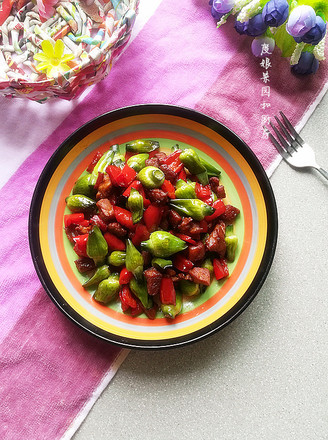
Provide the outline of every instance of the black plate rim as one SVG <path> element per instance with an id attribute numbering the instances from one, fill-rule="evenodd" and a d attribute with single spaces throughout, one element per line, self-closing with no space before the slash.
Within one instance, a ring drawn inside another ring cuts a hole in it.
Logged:
<path id="1" fill-rule="evenodd" d="M 33 194 L 30 207 L 28 227 L 29 244 L 34 266 L 41 283 L 48 295 L 54 303 L 71 321 L 90 334 L 105 341 L 119 346 L 123 348 L 136 349 L 165 349 L 179 347 L 199 341 L 221 330 L 234 320 L 249 306 L 260 290 L 270 270 L 274 258 L 278 235 L 278 215 L 276 202 L 270 181 L 261 163 L 251 149 L 237 134 L 220 122 L 205 114 L 190 108 L 167 104 L 154 103 L 128 106 L 107 112 L 85 123 L 64 140 L 51 156 L 40 175 Z M 45 189 L 50 180 L 53 173 L 64 156 L 81 140 L 88 134 L 104 125 L 119 119 L 140 114 L 165 114 L 177 116 L 192 120 L 206 126 L 225 138 L 243 155 L 254 173 L 259 184 L 264 198 L 267 212 L 268 230 L 265 248 L 259 268 L 249 287 L 238 302 L 223 316 L 211 324 L 193 333 L 180 337 L 164 340 L 139 340 L 118 336 L 98 328 L 82 317 L 65 301 L 54 285 L 46 269 L 42 256 L 38 234 L 38 219 Z"/>

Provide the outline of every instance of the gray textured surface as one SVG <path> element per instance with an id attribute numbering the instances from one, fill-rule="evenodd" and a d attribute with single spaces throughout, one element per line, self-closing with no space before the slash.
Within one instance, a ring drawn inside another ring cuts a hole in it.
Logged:
<path id="1" fill-rule="evenodd" d="M 279 213 L 279 239 L 274 263 L 265 284 L 253 302 L 243 314 L 221 332 L 201 342 L 184 348 L 158 352 L 131 351 L 117 374 L 98 400 L 73 440 L 96 440 L 109 439 L 128 440 L 206 439 L 257 439 L 319 440 L 328 438 L 327 402 L 328 398 L 327 372 L 328 360 L 328 275 L 327 266 L 328 233 L 328 184 L 317 173 L 295 171 L 282 162 L 271 178 Z M 314 147 L 319 163 L 328 170 L 327 137 L 328 96 L 327 94 L 302 132 L 304 138 Z"/>

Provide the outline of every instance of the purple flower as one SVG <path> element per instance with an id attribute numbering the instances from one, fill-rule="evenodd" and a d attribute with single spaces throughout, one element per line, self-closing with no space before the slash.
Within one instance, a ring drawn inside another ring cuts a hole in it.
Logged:
<path id="1" fill-rule="evenodd" d="M 214 19 L 219 20 L 226 14 L 222 13 L 221 13 L 215 10 L 217 9 L 214 8 L 214 4 L 213 6 L 212 4 L 211 13 Z"/>
<path id="2" fill-rule="evenodd" d="M 246 32 L 248 25 L 249 22 L 248 21 L 244 22 L 239 22 L 241 21 L 236 20 L 234 26 L 235 30 L 241 35 L 246 34 Z"/>
<path id="3" fill-rule="evenodd" d="M 289 5 L 287 0 L 271 0 L 267 3 L 266 3 L 262 11 L 263 20 L 267 26 L 278 27 L 285 22 L 288 16 L 289 9 Z"/>
<path id="4" fill-rule="evenodd" d="M 315 58 L 313 54 L 309 52 L 302 52 L 301 56 L 298 62 L 298 64 L 294 65 L 293 65 L 291 69 L 293 73 L 301 75 L 315 74 L 318 69 L 319 65 L 319 61 Z"/>
<path id="5" fill-rule="evenodd" d="M 301 41 L 305 43 L 315 45 L 319 43 L 323 38 L 326 32 L 326 27 L 327 27 L 326 23 L 320 16 L 316 16 L 316 23 L 314 27 L 313 27 L 306 33 L 301 37 Z"/>
<path id="6" fill-rule="evenodd" d="M 233 7 L 235 3 L 235 0 L 213 0 L 212 6 L 212 10 L 214 9 L 215 11 L 219 13 L 224 14 L 228 13 Z"/>
<path id="7" fill-rule="evenodd" d="M 246 30 L 246 34 L 250 36 L 254 36 L 254 37 L 262 35 L 267 29 L 267 25 L 264 23 L 261 12 L 253 17 L 248 21 L 248 25 Z"/>
<path id="8" fill-rule="evenodd" d="M 272 54 L 275 47 L 275 41 L 273 38 L 267 37 L 258 37 L 253 40 L 251 47 L 252 53 L 257 57 L 269 56 Z"/>
<path id="9" fill-rule="evenodd" d="M 314 10 L 311 6 L 305 5 L 301 5 L 293 9 L 290 14 L 288 20 L 286 27 L 287 32 L 294 37 L 300 37 L 302 36 L 315 26 L 316 22 L 316 15 Z"/>

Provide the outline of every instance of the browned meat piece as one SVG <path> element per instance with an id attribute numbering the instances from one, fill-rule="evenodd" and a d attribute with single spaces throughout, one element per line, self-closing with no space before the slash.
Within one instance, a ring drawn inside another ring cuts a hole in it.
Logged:
<path id="1" fill-rule="evenodd" d="M 182 221 L 182 217 L 176 211 L 172 210 L 170 210 L 168 214 L 168 218 L 170 223 L 172 227 L 172 228 L 176 228 L 181 222 Z"/>
<path id="2" fill-rule="evenodd" d="M 189 235 L 193 238 L 197 240 L 201 239 L 200 238 L 200 234 L 203 232 L 203 228 L 199 226 L 199 223 L 197 222 L 192 222 L 190 225 Z"/>
<path id="3" fill-rule="evenodd" d="M 97 200 L 102 199 L 109 197 L 110 194 L 112 189 L 112 183 L 108 175 L 106 174 L 105 173 L 101 182 L 98 187 L 98 191 L 96 196 Z"/>
<path id="4" fill-rule="evenodd" d="M 82 257 L 77 260 L 75 260 L 75 264 L 77 268 L 77 270 L 81 273 L 85 273 L 95 269 L 96 267 L 94 261 L 90 258 L 84 257 Z"/>
<path id="5" fill-rule="evenodd" d="M 116 222 L 112 222 L 107 225 L 107 231 L 118 237 L 122 238 L 126 236 L 127 232 L 127 231 L 120 223 Z"/>
<path id="6" fill-rule="evenodd" d="M 163 152 L 159 152 L 157 153 L 152 157 L 156 157 L 159 163 L 159 165 L 163 164 L 163 162 L 164 164 L 167 157 L 167 155 Z"/>
<path id="7" fill-rule="evenodd" d="M 207 268 L 195 267 L 189 271 L 189 273 L 192 277 L 192 281 L 198 284 L 203 284 L 201 285 L 209 286 L 211 283 L 210 271 Z"/>
<path id="8" fill-rule="evenodd" d="M 154 156 L 150 158 L 145 161 L 145 165 L 148 166 L 153 166 L 158 168 L 159 167 L 159 163 L 158 159 Z"/>
<path id="9" fill-rule="evenodd" d="M 163 276 L 162 275 L 158 270 L 153 267 L 144 271 L 144 275 L 146 280 L 147 286 L 148 294 L 152 296 L 159 294 L 160 290 L 161 281 Z"/>
<path id="10" fill-rule="evenodd" d="M 200 241 L 195 245 L 189 245 L 188 248 L 188 259 L 193 262 L 199 261 L 200 260 L 204 258 L 206 250 L 205 245 L 203 244 L 204 243 Z"/>
<path id="11" fill-rule="evenodd" d="M 188 274 L 190 273 L 178 273 L 177 275 L 172 277 L 172 281 L 174 282 L 178 282 L 180 280 L 185 280 L 192 281 L 192 279 L 191 275 Z"/>
<path id="12" fill-rule="evenodd" d="M 149 199 L 151 202 L 152 203 L 156 205 L 166 205 L 168 202 L 168 198 L 169 200 L 167 193 L 160 189 L 153 189 L 146 192 Z"/>
<path id="13" fill-rule="evenodd" d="M 150 265 L 152 257 L 151 253 L 147 251 L 142 251 L 141 254 L 143 258 L 144 262 L 145 267 L 146 266 Z"/>
<path id="14" fill-rule="evenodd" d="M 165 271 L 165 275 L 167 275 L 169 277 L 174 277 L 176 275 L 176 271 L 175 270 L 171 268 L 167 268 Z"/>
<path id="15" fill-rule="evenodd" d="M 69 241 L 73 244 L 75 243 L 73 239 L 77 236 L 86 234 L 92 229 L 92 225 L 88 226 L 84 226 L 71 224 L 71 225 L 65 228 L 65 232 Z"/>
<path id="16" fill-rule="evenodd" d="M 112 205 L 108 199 L 107 198 L 103 198 L 103 199 L 98 200 L 98 202 L 96 203 L 99 210 L 99 214 L 100 218 L 106 222 L 115 220 L 114 209 Z"/>
<path id="17" fill-rule="evenodd" d="M 182 221 L 178 226 L 177 229 L 180 233 L 184 234 L 188 234 L 192 225 L 191 224 L 193 221 L 194 220 L 190 217 L 184 217 Z"/>
<path id="18" fill-rule="evenodd" d="M 217 196 L 220 199 L 222 199 L 226 197 L 225 190 L 223 185 L 220 185 L 220 182 L 218 177 L 211 177 L 209 180 L 210 185 L 212 190 Z"/>
<path id="19" fill-rule="evenodd" d="M 237 208 L 231 205 L 226 205 L 226 209 L 225 213 L 220 216 L 221 219 L 229 223 L 233 222 L 236 217 L 240 212 L 241 211 Z"/>
<path id="20" fill-rule="evenodd" d="M 214 252 L 218 253 L 220 257 L 224 257 L 226 251 L 225 234 L 225 223 L 221 220 L 215 227 L 214 229 L 207 239 L 205 243 L 207 248 L 210 252 Z"/>
<path id="21" fill-rule="evenodd" d="M 174 171 L 167 165 L 165 164 L 161 164 L 163 165 L 159 165 L 159 167 L 163 172 L 165 176 L 166 177 L 164 178 L 175 184 L 176 181 L 178 177 L 178 174 Z"/>

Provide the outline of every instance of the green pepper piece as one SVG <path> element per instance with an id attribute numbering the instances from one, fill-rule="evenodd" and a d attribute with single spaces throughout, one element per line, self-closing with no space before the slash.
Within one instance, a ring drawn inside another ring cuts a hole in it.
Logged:
<path id="1" fill-rule="evenodd" d="M 199 284 L 197 284 L 191 281 L 187 280 L 180 280 L 179 283 L 179 289 L 180 289 L 182 294 L 184 294 L 188 296 L 194 296 L 200 293 L 200 288 Z"/>
<path id="2" fill-rule="evenodd" d="M 127 239 L 126 244 L 126 262 L 125 262 L 127 270 L 133 273 L 133 274 L 137 279 L 141 279 L 142 277 L 144 260 L 140 252 L 135 247 L 130 239 Z"/>
<path id="3" fill-rule="evenodd" d="M 176 186 L 175 195 L 177 199 L 195 199 L 196 197 L 195 189 L 195 185 L 188 183 L 181 179 L 179 179 L 176 184 Z"/>
<path id="4" fill-rule="evenodd" d="M 110 275 L 110 271 L 108 266 L 106 265 L 102 265 L 96 269 L 96 271 L 92 277 L 83 284 L 84 289 L 85 288 L 88 288 L 92 286 L 97 285 L 103 280 L 109 277 Z"/>
<path id="5" fill-rule="evenodd" d="M 129 286 L 132 292 L 141 302 L 143 306 L 147 309 L 152 307 L 152 301 L 148 294 L 147 287 L 146 283 L 144 279 L 139 281 L 138 281 L 134 278 L 132 278 L 131 282 L 130 280 Z"/>
<path id="6" fill-rule="evenodd" d="M 108 263 L 111 265 L 119 267 L 120 266 L 124 265 L 126 260 L 126 252 L 120 251 L 114 251 L 109 255 L 108 259 Z"/>
<path id="7" fill-rule="evenodd" d="M 106 169 L 110 164 L 111 166 L 114 156 L 115 152 L 111 149 L 108 150 L 108 151 L 104 153 L 95 166 L 92 172 L 92 176 L 91 180 L 93 185 L 95 184 L 97 179 L 99 171 L 100 172 L 104 173 Z"/>
<path id="8" fill-rule="evenodd" d="M 231 262 L 234 261 L 235 257 L 235 253 L 238 245 L 238 237 L 235 235 L 233 225 L 227 225 L 226 228 L 225 242 L 226 244 L 226 254 L 227 260 Z"/>
<path id="9" fill-rule="evenodd" d="M 89 234 L 87 242 L 87 247 L 86 249 L 88 257 L 92 258 L 96 265 L 102 264 L 108 252 L 108 245 L 101 231 L 98 226 L 94 225 Z"/>
<path id="10" fill-rule="evenodd" d="M 156 231 L 151 234 L 149 240 L 141 242 L 141 249 L 147 251 L 151 252 L 153 256 L 161 258 L 166 258 L 187 248 L 186 242 L 177 237 L 170 233 L 165 231 Z"/>
<path id="11" fill-rule="evenodd" d="M 160 147 L 159 142 L 151 140 L 136 140 L 126 144 L 126 151 L 137 153 L 149 153 L 157 149 Z"/>
<path id="12" fill-rule="evenodd" d="M 173 319 L 181 312 L 182 308 L 182 295 L 181 291 L 176 290 L 176 304 L 174 305 L 167 305 L 161 304 L 161 309 L 165 317 L 172 319 Z"/>
<path id="13" fill-rule="evenodd" d="M 170 201 L 170 206 L 180 214 L 188 217 L 192 217 L 195 221 L 200 221 L 204 219 L 204 217 L 208 216 L 214 213 L 215 209 L 211 206 L 198 199 L 174 199 Z"/>
<path id="14" fill-rule="evenodd" d="M 112 275 L 107 278 L 108 279 L 103 280 L 99 283 L 98 287 L 93 296 L 93 300 L 94 299 L 99 302 L 106 304 L 107 303 L 115 297 L 118 293 L 120 289 L 119 279 L 119 275 L 117 274 L 112 274 Z"/>
<path id="15" fill-rule="evenodd" d="M 127 206 L 130 211 L 131 211 L 132 215 L 132 220 L 134 224 L 138 222 L 142 219 L 143 215 L 143 198 L 141 194 L 135 188 L 131 188 L 130 194 L 127 201 Z"/>
<path id="16" fill-rule="evenodd" d="M 148 158 L 149 158 L 149 154 L 138 154 L 133 156 L 132 156 L 128 159 L 127 163 L 129 167 L 133 168 L 137 173 L 143 169 L 146 165 L 145 163 Z"/>
<path id="17" fill-rule="evenodd" d="M 163 183 L 165 179 L 165 175 L 164 174 L 159 168 L 152 166 L 147 166 L 140 171 L 137 176 L 140 181 L 145 188 L 150 189 L 159 188 Z"/>
<path id="18" fill-rule="evenodd" d="M 208 175 L 207 171 L 204 171 L 204 172 L 197 174 L 197 177 L 200 183 L 205 186 L 206 185 L 209 183 Z"/>
<path id="19" fill-rule="evenodd" d="M 209 177 L 210 176 L 214 176 L 219 177 L 221 173 L 221 171 L 217 166 L 212 164 L 207 161 L 202 157 L 200 157 L 200 161 L 202 165 L 206 168 Z"/>
<path id="20" fill-rule="evenodd" d="M 211 276 L 211 278 L 214 272 L 214 270 L 212 262 L 210 258 L 207 258 L 202 264 L 202 268 L 205 268 L 209 270 Z"/>
<path id="21" fill-rule="evenodd" d="M 116 144 L 111 147 L 114 152 L 113 160 L 112 161 L 112 165 L 114 165 L 121 168 L 125 163 L 125 156 L 121 153 L 118 145 Z"/>
<path id="22" fill-rule="evenodd" d="M 206 171 L 206 169 L 204 165 L 202 165 L 200 159 L 198 155 L 194 150 L 190 148 L 183 151 L 182 152 L 179 157 L 181 161 L 190 172 L 192 174 L 197 175 Z"/>
<path id="23" fill-rule="evenodd" d="M 75 182 L 72 192 L 73 195 L 84 195 L 90 198 L 94 198 L 96 191 L 92 182 L 92 174 L 88 173 L 83 175 Z"/>
<path id="24" fill-rule="evenodd" d="M 173 266 L 172 260 L 165 259 L 161 258 L 153 258 L 151 262 L 151 265 L 156 268 L 162 270 L 164 270 Z"/>
<path id="25" fill-rule="evenodd" d="M 78 194 L 74 194 L 76 195 L 71 195 L 69 196 L 65 199 L 67 207 L 69 208 L 72 213 L 76 212 L 91 213 L 97 210 L 96 202 L 90 198 L 84 195 Z"/>

